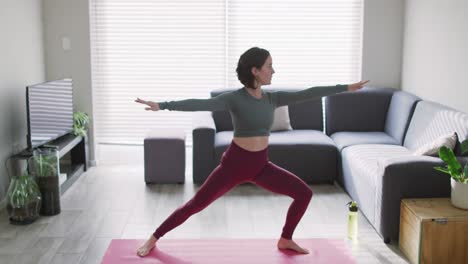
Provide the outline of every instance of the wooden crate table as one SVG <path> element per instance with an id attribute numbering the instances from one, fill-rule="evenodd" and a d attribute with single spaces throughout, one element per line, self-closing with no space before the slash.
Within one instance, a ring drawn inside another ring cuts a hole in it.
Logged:
<path id="1" fill-rule="evenodd" d="M 449 198 L 431 198 L 429 199 L 403 199 L 401 203 L 400 216 L 399 246 L 402 252 L 407 256 L 411 263 L 468 263 L 468 210 L 462 210 L 452 206 Z"/>

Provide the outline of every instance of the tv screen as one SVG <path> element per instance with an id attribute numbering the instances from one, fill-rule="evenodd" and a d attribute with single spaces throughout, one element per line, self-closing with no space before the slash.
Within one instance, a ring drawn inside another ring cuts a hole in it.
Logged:
<path id="1" fill-rule="evenodd" d="M 39 146 L 51 141 L 72 131 L 73 129 L 73 100 L 72 79 L 64 79 L 28 86 L 26 88 L 27 108 L 28 130 L 28 147 L 31 149 Z"/>

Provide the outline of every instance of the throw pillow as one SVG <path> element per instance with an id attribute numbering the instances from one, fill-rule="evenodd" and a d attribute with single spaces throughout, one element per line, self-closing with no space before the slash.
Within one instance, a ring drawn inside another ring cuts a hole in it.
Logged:
<path id="1" fill-rule="evenodd" d="M 459 157 L 468 157 L 468 152 L 464 154 L 462 154 L 461 146 L 461 142 L 460 141 L 464 141 L 465 139 L 463 138 L 460 140 L 460 138 L 458 134 L 459 133 L 456 133 L 457 137 L 457 140 L 454 151 L 456 156 Z"/>
<path id="2" fill-rule="evenodd" d="M 292 130 L 292 128 L 290 124 L 290 120 L 289 115 L 288 106 L 283 106 L 275 109 L 274 115 L 274 119 L 271 131 L 275 131 Z"/>
<path id="3" fill-rule="evenodd" d="M 425 144 L 416 150 L 413 154 L 414 155 L 418 155 L 423 156 L 421 155 L 432 156 L 438 156 L 438 152 L 441 147 L 445 146 L 453 150 L 455 148 L 457 140 L 457 135 L 458 134 L 454 133 L 452 134 L 444 135 L 431 142 Z"/>

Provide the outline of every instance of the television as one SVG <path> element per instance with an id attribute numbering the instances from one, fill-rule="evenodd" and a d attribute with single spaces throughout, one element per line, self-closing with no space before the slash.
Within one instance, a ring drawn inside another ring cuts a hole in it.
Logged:
<path id="1" fill-rule="evenodd" d="M 73 131 L 73 98 L 72 79 L 67 78 L 28 86 L 26 88 L 27 121 L 28 133 L 27 137 L 28 149 L 31 150 L 47 143 Z"/>

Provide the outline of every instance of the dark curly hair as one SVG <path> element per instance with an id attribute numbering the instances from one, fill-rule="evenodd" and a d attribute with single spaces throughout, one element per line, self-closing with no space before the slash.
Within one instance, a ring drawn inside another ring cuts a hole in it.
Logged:
<path id="1" fill-rule="evenodd" d="M 247 87 L 251 88 L 255 88 L 255 78 L 251 71 L 252 67 L 261 68 L 267 59 L 270 55 L 269 51 L 261 48 L 256 47 L 252 47 L 241 55 L 239 59 L 238 64 L 236 71 L 237 72 L 237 76 L 240 82 Z"/>

